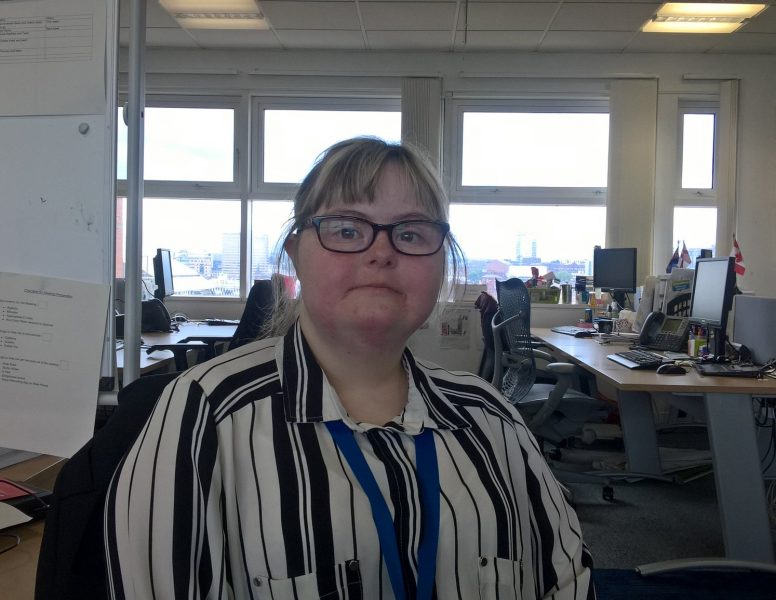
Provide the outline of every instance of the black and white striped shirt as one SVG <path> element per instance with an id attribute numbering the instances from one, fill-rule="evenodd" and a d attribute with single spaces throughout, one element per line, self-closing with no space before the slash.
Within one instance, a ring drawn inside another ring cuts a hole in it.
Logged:
<path id="1" fill-rule="evenodd" d="M 150 419 L 113 478 L 106 505 L 106 541 L 109 583 L 114 598 L 388 599 L 393 597 L 368 499 L 332 439 L 324 422 L 342 419 L 352 430 L 393 516 L 408 598 L 415 598 L 417 553 L 422 523 L 413 437 L 427 427 L 433 431 L 439 467 L 441 517 L 435 586 L 436 598 L 469 600 L 474 598 L 579 600 L 594 597 L 589 556 L 582 540 L 579 523 L 518 413 L 487 383 L 471 374 L 453 373 L 404 353 L 404 363 L 409 375 L 409 401 L 403 413 L 382 427 L 358 424 L 348 417 L 296 325 L 285 338 L 257 341 L 190 369 L 166 388 Z"/>

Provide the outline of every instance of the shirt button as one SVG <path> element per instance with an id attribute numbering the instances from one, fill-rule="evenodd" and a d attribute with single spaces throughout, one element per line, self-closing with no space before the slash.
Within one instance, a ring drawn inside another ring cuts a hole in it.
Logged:
<path id="1" fill-rule="evenodd" d="M 352 572 L 357 572 L 359 568 L 359 564 L 357 560 L 353 560 L 348 563 L 348 569 Z"/>
<path id="2" fill-rule="evenodd" d="M 480 565 L 484 567 L 487 566 L 488 562 L 488 559 L 486 558 L 481 558 L 480 563 Z"/>
<path id="3" fill-rule="evenodd" d="M 262 585 L 262 581 L 257 577 L 253 577 L 253 582 L 256 587 L 260 587 Z"/>

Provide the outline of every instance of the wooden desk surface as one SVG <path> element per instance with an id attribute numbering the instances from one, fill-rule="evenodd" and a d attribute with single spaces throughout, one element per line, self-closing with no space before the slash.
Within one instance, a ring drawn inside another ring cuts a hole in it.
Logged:
<path id="1" fill-rule="evenodd" d="M 587 369 L 621 390 L 634 391 L 698 393 L 711 392 L 776 395 L 776 379 L 767 378 L 759 379 L 735 377 L 718 377 L 702 376 L 693 369 L 683 375 L 657 375 L 654 370 L 629 369 L 607 358 L 607 355 L 626 350 L 628 346 L 621 344 L 600 344 L 595 338 L 576 338 L 572 336 L 555 332 L 550 329 L 532 329 L 532 334 L 543 341 L 565 359 Z"/>
<path id="2" fill-rule="evenodd" d="M 2 599 L 7 600 L 32 600 L 34 596 L 35 581 L 38 558 L 44 525 L 43 520 L 35 520 L 2 531 L 18 535 L 22 541 L 18 546 L 0 555 L 0 585 L 2 585 Z M 38 487 L 52 489 L 59 470 L 64 462 L 64 458 L 42 455 L 0 470 L 0 477 L 22 482 L 26 481 Z"/>
<path id="3" fill-rule="evenodd" d="M 166 332 L 148 332 L 141 335 L 145 346 L 151 346 L 155 344 L 165 344 L 176 343 L 189 337 L 211 338 L 215 340 L 230 340 L 236 329 L 235 325 L 217 326 L 211 326 L 201 322 L 180 323 L 178 331 Z M 140 372 L 144 374 L 162 368 L 167 369 L 174 365 L 173 353 L 169 350 L 159 350 L 149 355 L 145 351 L 145 349 L 141 349 L 140 360 Z M 123 371 L 124 349 L 116 351 L 116 364 L 119 375 Z"/>

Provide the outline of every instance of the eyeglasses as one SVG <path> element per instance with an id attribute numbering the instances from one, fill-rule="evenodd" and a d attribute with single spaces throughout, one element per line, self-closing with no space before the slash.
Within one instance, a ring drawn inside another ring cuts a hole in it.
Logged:
<path id="1" fill-rule="evenodd" d="M 408 220 L 382 225 L 357 217 L 333 215 L 311 217 L 305 227 L 313 226 L 316 230 L 319 241 L 324 248 L 330 251 L 344 253 L 356 253 L 366 251 L 373 243 L 380 231 L 386 231 L 394 249 L 401 254 L 416 256 L 434 255 L 442 246 L 450 228 L 448 223 L 428 220 Z"/>

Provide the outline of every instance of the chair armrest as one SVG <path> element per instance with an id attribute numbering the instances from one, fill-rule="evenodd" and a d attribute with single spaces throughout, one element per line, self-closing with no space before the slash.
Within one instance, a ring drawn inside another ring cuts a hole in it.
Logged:
<path id="1" fill-rule="evenodd" d="M 558 375 L 573 375 L 577 374 L 577 367 L 570 363 L 566 363 L 552 362 L 546 365 L 546 370 Z"/>
<path id="2" fill-rule="evenodd" d="M 209 350 L 209 347 L 206 343 L 198 341 L 192 341 L 184 343 L 171 343 L 153 344 L 146 349 L 146 353 L 150 354 L 155 351 L 162 350 L 169 350 L 173 352 L 176 368 L 179 372 L 187 369 L 188 365 L 186 357 L 187 350 Z"/>

